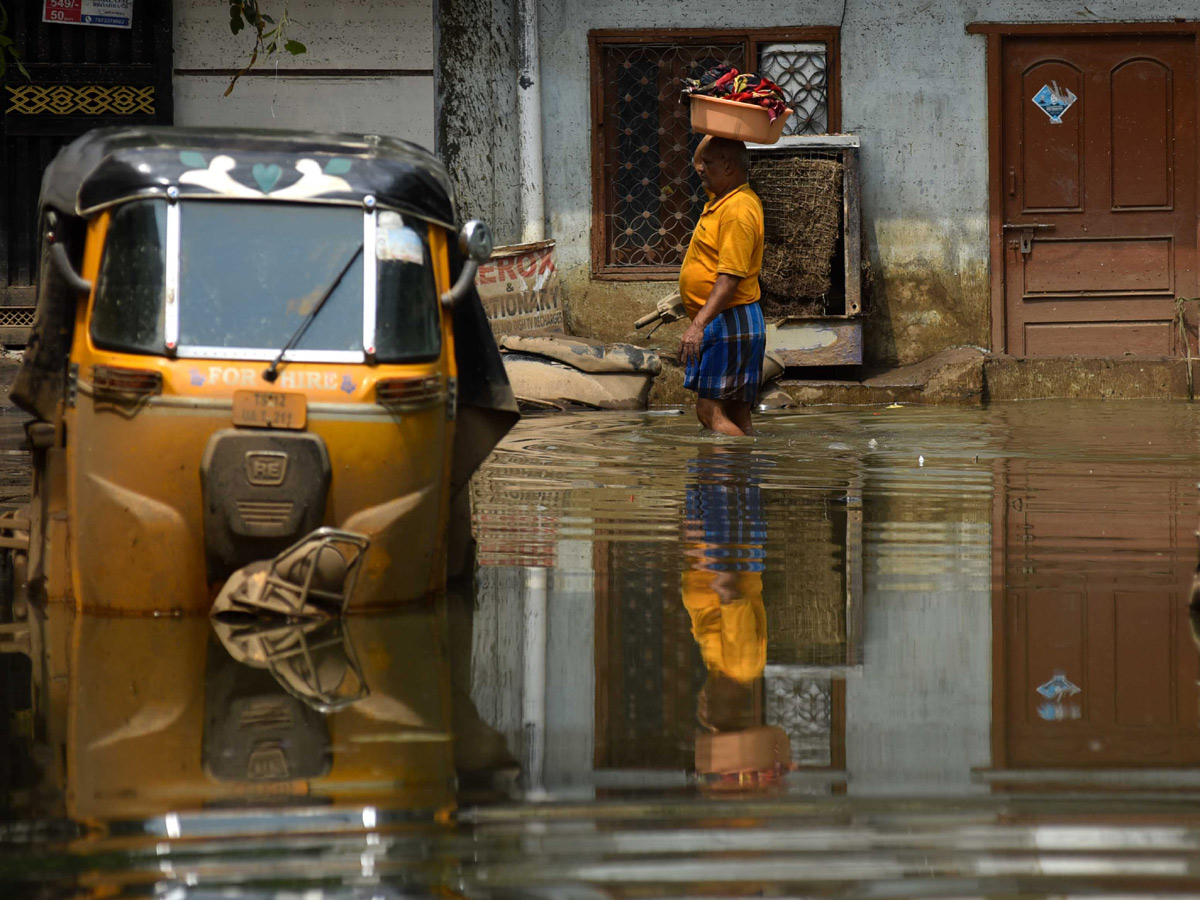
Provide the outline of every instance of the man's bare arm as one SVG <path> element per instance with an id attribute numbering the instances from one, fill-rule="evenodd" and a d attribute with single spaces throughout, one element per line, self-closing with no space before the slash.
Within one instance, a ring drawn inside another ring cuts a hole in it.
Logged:
<path id="1" fill-rule="evenodd" d="M 698 360 L 702 343 L 704 328 L 726 308 L 734 296 L 742 277 L 720 272 L 704 305 L 683 335 L 680 346 L 679 355 L 682 363 L 687 364 L 694 357 Z"/>

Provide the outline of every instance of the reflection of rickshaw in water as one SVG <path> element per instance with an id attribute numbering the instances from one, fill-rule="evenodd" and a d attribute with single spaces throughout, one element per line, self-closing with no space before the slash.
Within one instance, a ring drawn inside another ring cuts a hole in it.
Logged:
<path id="1" fill-rule="evenodd" d="M 395 885 L 420 886 L 438 896 L 453 896 L 462 873 L 455 856 L 429 858 L 413 849 L 444 838 L 459 802 L 493 802 L 508 797 L 517 767 L 500 734 L 485 724 L 469 699 L 472 597 L 466 592 L 450 592 L 387 610 L 319 620 L 215 619 L 199 616 L 124 616 L 79 614 L 67 603 L 32 608 L 22 651 L 33 660 L 24 705 L 10 688 L 7 705 L 25 710 L 20 736 L 0 728 L 7 763 L 0 773 L 0 797 L 31 826 L 26 833 L 54 838 L 29 849 L 42 860 L 27 867 L 10 857 L 7 874 L 18 881 L 3 896 L 133 897 L 252 896 L 300 896 L 302 883 L 324 886 L 370 882 L 365 896 L 398 896 Z"/>
<path id="2" fill-rule="evenodd" d="M 471 474 L 515 419 L 515 405 L 472 282 L 475 268 L 490 252 L 490 236 L 480 222 L 456 228 L 451 187 L 439 162 L 418 147 L 385 138 L 172 129 L 94 131 L 65 148 L 45 172 L 40 206 L 41 264 L 36 322 L 12 396 L 35 420 L 28 425 L 34 472 L 31 508 L 7 523 L 18 582 L 27 581 L 33 599 L 71 600 L 83 610 L 206 611 L 223 584 L 233 605 L 290 613 L 374 607 L 435 592 L 464 557 L 470 534 L 466 485 Z"/>

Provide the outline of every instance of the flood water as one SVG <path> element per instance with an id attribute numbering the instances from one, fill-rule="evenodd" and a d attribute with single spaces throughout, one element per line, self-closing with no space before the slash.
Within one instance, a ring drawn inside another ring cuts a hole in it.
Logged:
<path id="1" fill-rule="evenodd" d="M 215 898 L 810 896 L 1128 895 L 1200 892 L 1200 657 L 1188 601 L 1197 555 L 1200 407 L 1184 403 L 1040 402 L 962 409 L 906 407 L 804 410 L 761 417 L 756 439 L 703 436 L 690 415 L 589 413 L 525 418 L 472 484 L 478 566 L 473 584 L 397 611 L 304 629 L 215 628 L 207 619 L 113 619 L 36 610 L 27 633 L 0 643 L 0 790 L 0 896 Z M 0 480 L 19 501 L 19 420 L 0 415 Z"/>

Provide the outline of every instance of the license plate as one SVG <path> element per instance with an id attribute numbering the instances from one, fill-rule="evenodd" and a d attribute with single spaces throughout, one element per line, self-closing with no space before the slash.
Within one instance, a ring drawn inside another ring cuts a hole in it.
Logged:
<path id="1" fill-rule="evenodd" d="M 233 398 L 232 417 L 234 426 L 251 427 L 293 429 L 303 429 L 306 424 L 307 406 L 306 397 L 301 394 L 281 392 L 251 391 L 243 390 L 234 392 Z"/>

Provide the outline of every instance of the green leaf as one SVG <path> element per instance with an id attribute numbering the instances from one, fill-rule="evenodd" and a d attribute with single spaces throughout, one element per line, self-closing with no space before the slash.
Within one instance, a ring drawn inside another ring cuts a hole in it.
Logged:
<path id="1" fill-rule="evenodd" d="M 232 34 L 237 35 L 242 30 L 245 24 L 243 20 L 240 16 L 236 15 L 230 18 L 230 27 Z"/>
<path id="2" fill-rule="evenodd" d="M 298 40 L 290 39 L 285 42 L 284 48 L 287 52 L 293 55 L 298 55 L 306 53 L 306 46 Z"/>
<path id="3" fill-rule="evenodd" d="M 13 44 L 13 40 L 6 35 L 0 33 L 0 47 L 8 47 Z"/>
<path id="4" fill-rule="evenodd" d="M 266 23 L 274 25 L 276 20 L 272 17 L 263 13 L 262 18 Z"/>

